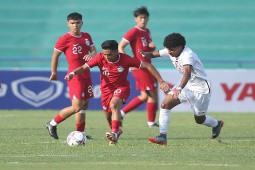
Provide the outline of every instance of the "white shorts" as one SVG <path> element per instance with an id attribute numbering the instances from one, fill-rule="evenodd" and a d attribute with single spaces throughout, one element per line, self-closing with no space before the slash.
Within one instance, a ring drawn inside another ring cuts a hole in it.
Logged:
<path id="1" fill-rule="evenodd" d="M 211 93 L 207 93 L 205 94 L 193 92 L 187 89 L 182 89 L 181 93 L 178 97 L 181 103 L 187 102 L 187 101 L 191 104 L 191 108 L 192 108 L 195 115 L 197 116 L 201 116 L 206 114 L 207 112 L 210 101 Z M 168 92 L 171 94 L 174 94 L 170 92 Z"/>

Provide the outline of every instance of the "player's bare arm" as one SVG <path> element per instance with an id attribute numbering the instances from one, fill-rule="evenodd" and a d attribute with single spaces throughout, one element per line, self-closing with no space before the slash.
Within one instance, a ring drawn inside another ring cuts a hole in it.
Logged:
<path id="1" fill-rule="evenodd" d="M 159 73 L 153 65 L 147 62 L 142 62 L 141 65 L 140 69 L 141 68 L 145 68 L 150 71 L 150 72 L 157 80 L 160 84 L 160 89 L 164 92 L 168 92 L 170 90 L 169 87 L 168 83 L 164 81 L 160 74 Z"/>
<path id="2" fill-rule="evenodd" d="M 62 52 L 55 50 L 54 51 L 52 56 L 51 67 L 51 72 L 50 81 L 57 81 L 58 79 L 57 74 L 58 60 Z"/>
<path id="3" fill-rule="evenodd" d="M 155 51 L 156 52 L 144 52 L 143 50 L 139 49 L 138 48 L 138 52 L 145 58 L 155 58 L 160 57 L 160 56 L 159 52 Z"/>
<path id="4" fill-rule="evenodd" d="M 118 51 L 121 53 L 125 53 L 125 47 L 130 43 L 125 39 L 123 37 L 118 46 Z"/>
<path id="5" fill-rule="evenodd" d="M 180 91 L 184 88 L 191 77 L 191 73 L 192 67 L 191 65 L 184 65 L 183 68 L 183 76 L 181 82 L 177 88 L 173 89 L 174 97 L 174 98 L 178 98 L 178 95 L 182 92 Z"/>
<path id="6" fill-rule="evenodd" d="M 91 46 L 90 47 L 90 53 L 85 55 L 83 58 L 85 61 L 88 61 L 96 55 L 97 53 L 96 49 L 94 45 L 93 45 Z"/>
<path id="7" fill-rule="evenodd" d="M 84 71 L 90 68 L 86 65 L 88 64 L 84 64 L 83 66 L 77 68 L 71 72 L 67 75 L 66 75 L 64 79 L 68 81 L 72 79 L 76 74 L 80 74 Z"/>

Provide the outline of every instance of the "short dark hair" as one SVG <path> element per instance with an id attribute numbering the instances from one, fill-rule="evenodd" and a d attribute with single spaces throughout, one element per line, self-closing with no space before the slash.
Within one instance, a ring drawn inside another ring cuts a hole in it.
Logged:
<path id="1" fill-rule="evenodd" d="M 168 35 L 165 38 L 163 43 L 164 47 L 169 48 L 171 48 L 181 46 L 185 47 L 186 43 L 185 37 L 183 36 L 179 33 L 172 33 Z"/>
<path id="2" fill-rule="evenodd" d="M 80 13 L 74 12 L 72 13 L 70 13 L 67 17 L 67 21 L 72 20 L 82 20 L 82 15 Z"/>
<path id="3" fill-rule="evenodd" d="M 147 9 L 148 8 L 144 6 L 140 6 L 142 7 L 136 9 L 136 10 L 133 11 L 133 14 L 136 18 L 138 15 L 147 15 L 145 16 L 149 17 L 149 13 Z"/>
<path id="4" fill-rule="evenodd" d="M 102 49 L 107 50 L 118 50 L 118 44 L 116 40 L 108 40 L 104 41 L 101 45 Z"/>

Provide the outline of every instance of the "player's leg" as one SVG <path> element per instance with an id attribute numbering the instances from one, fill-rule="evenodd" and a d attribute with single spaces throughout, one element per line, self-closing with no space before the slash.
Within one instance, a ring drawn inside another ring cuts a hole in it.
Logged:
<path id="1" fill-rule="evenodd" d="M 140 95 L 134 98 L 128 103 L 125 106 L 121 111 L 122 117 L 125 117 L 126 114 L 135 109 L 148 100 L 148 96 L 146 92 L 147 87 L 146 85 L 146 81 L 143 80 L 149 79 L 145 76 L 147 76 L 147 74 L 139 69 L 136 69 L 132 71 L 133 76 L 135 79 L 137 91 L 138 90 L 140 91 Z"/>
<path id="2" fill-rule="evenodd" d="M 111 127 L 112 127 L 111 132 L 107 132 L 106 135 L 107 138 L 111 141 L 110 144 L 116 144 L 118 140 L 119 136 L 122 132 L 121 127 L 120 129 L 121 119 L 120 107 L 122 106 L 123 102 L 123 100 L 118 97 L 116 97 L 114 96 L 111 100 L 109 106 L 111 110 L 112 115 L 111 120 L 112 118 L 112 122 Z"/>
<path id="3" fill-rule="evenodd" d="M 110 112 L 112 113 L 112 131 L 106 133 L 106 137 L 111 141 L 110 144 L 116 144 L 118 140 L 120 135 L 123 133 L 121 127 L 120 129 L 121 121 L 121 114 L 120 109 L 123 104 L 129 96 L 130 94 L 130 86 L 123 86 L 125 87 L 120 87 L 113 92 L 107 96 L 104 96 L 104 98 L 110 99 L 110 102 L 108 104 L 108 108 L 110 108 Z"/>
<path id="4" fill-rule="evenodd" d="M 159 125 L 155 122 L 157 109 L 158 105 L 158 96 L 157 89 L 154 90 L 146 91 L 148 95 L 146 110 L 147 109 L 148 128 L 149 127 L 158 127 Z"/>
<path id="5" fill-rule="evenodd" d="M 86 134 L 87 139 L 91 139 L 93 138 L 85 133 L 86 125 L 86 111 L 88 107 L 89 101 L 89 99 L 84 99 L 86 100 L 81 101 L 81 110 L 75 114 L 75 118 L 76 130 L 82 132 Z"/>
<path id="6" fill-rule="evenodd" d="M 148 97 L 147 93 L 144 91 L 139 91 L 141 92 L 140 96 L 138 96 L 134 98 L 127 104 L 126 105 L 121 111 L 122 118 L 123 116 L 124 118 L 126 114 L 135 109 L 145 102 L 147 101 Z"/>
<path id="7" fill-rule="evenodd" d="M 161 105 L 160 113 L 159 118 L 159 132 L 160 134 L 155 138 L 149 138 L 149 140 L 153 143 L 154 143 L 162 145 L 166 145 L 167 143 L 167 135 L 170 122 L 170 110 L 176 106 L 181 103 L 180 100 L 181 99 L 174 99 L 171 93 L 169 94 L 167 94 L 166 98 L 164 100 Z"/>
<path id="8" fill-rule="evenodd" d="M 46 128 L 47 128 L 50 135 L 51 136 L 56 139 L 58 139 L 59 138 L 57 134 L 57 125 L 73 114 L 81 110 L 81 108 L 79 104 L 80 103 L 79 99 L 74 98 L 72 101 L 72 106 L 67 107 L 63 109 L 50 121 L 46 124 Z"/>
<path id="9" fill-rule="evenodd" d="M 212 134 L 211 138 L 214 139 L 218 137 L 224 124 L 225 123 L 221 120 L 217 120 L 212 117 L 208 115 L 206 115 L 210 100 L 210 94 L 200 94 L 194 93 L 194 97 L 193 95 L 190 99 L 191 104 L 192 102 L 192 107 L 194 111 L 194 117 L 197 124 L 201 124 L 210 127 L 212 127 Z"/>

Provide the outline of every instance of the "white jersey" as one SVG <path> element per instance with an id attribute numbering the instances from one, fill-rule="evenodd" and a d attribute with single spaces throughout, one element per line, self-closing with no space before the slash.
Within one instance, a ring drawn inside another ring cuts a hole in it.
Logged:
<path id="1" fill-rule="evenodd" d="M 205 94 L 210 92 L 210 87 L 209 83 L 207 79 L 207 75 L 205 72 L 204 66 L 198 57 L 190 48 L 187 47 L 186 46 L 178 58 L 174 57 L 173 57 L 169 54 L 167 49 L 166 48 L 158 51 L 161 57 L 169 57 L 171 60 L 174 66 L 183 76 L 183 66 L 186 65 L 190 65 L 192 66 L 191 77 L 185 87 L 191 91 L 192 91 Z"/>

